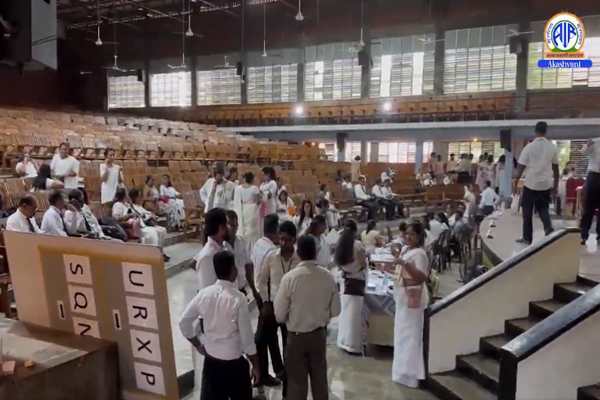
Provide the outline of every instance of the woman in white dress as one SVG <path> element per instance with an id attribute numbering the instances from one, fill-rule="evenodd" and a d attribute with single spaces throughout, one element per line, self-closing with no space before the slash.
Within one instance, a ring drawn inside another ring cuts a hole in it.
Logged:
<path id="1" fill-rule="evenodd" d="M 289 212 L 291 208 L 295 207 L 293 200 L 289 198 L 288 194 L 286 190 L 281 190 L 278 195 L 277 208 L 277 213 L 279 217 L 280 222 L 282 222 L 290 219 L 291 217 Z"/>
<path id="2" fill-rule="evenodd" d="M 174 227 L 178 227 L 185 218 L 184 203 L 179 192 L 174 188 L 171 182 L 169 175 L 165 174 L 162 177 L 162 183 L 159 189 L 159 193 L 162 200 L 164 202 L 173 210 L 175 210 L 175 215 L 172 215 L 170 225 Z"/>
<path id="3" fill-rule="evenodd" d="M 64 184 L 59 180 L 50 178 L 51 174 L 51 167 L 47 164 L 42 164 L 39 168 L 37 176 L 33 179 L 32 184 L 30 191 L 32 192 L 39 191 L 59 189 L 64 189 Z"/>
<path id="4" fill-rule="evenodd" d="M 489 155 L 486 159 L 481 162 L 478 167 L 478 171 L 476 181 L 476 183 L 480 188 L 482 192 L 485 188 L 485 182 L 489 180 L 491 182 L 495 182 L 494 174 L 495 170 L 494 161 L 493 155 Z"/>
<path id="5" fill-rule="evenodd" d="M 427 279 L 429 268 L 428 256 L 422 246 L 424 237 L 424 229 L 421 223 L 416 222 L 409 225 L 405 238 L 406 245 L 402 249 L 398 259 L 394 295 L 396 306 L 394 325 L 394 350 L 392 370 L 392 380 L 397 383 L 412 388 L 417 388 L 420 380 L 425 379 L 425 373 L 423 347 L 423 331 L 424 311 L 429 302 L 428 292 L 425 284 Z"/>
<path id="6" fill-rule="evenodd" d="M 122 184 L 123 180 L 120 166 L 114 163 L 115 155 L 115 150 L 108 148 L 105 151 L 105 155 L 106 159 L 104 163 L 100 164 L 101 190 L 101 203 L 104 204 L 110 203 L 114 201 L 115 195 L 118 187 Z"/>
<path id="7" fill-rule="evenodd" d="M 300 209 L 299 214 L 295 216 L 293 220 L 298 230 L 298 234 L 299 236 L 304 234 L 310 225 L 312 220 L 314 217 L 314 210 L 312 202 L 309 200 L 303 200 Z"/>
<path id="8" fill-rule="evenodd" d="M 262 176 L 263 182 L 260 186 L 260 190 L 262 198 L 260 214 L 261 220 L 267 215 L 276 213 L 277 205 L 277 186 L 275 170 L 271 167 L 262 167 Z"/>
<path id="9" fill-rule="evenodd" d="M 365 251 L 361 242 L 357 240 L 357 225 L 355 221 L 348 220 L 336 246 L 334 254 L 334 261 L 341 271 L 343 282 L 341 289 L 341 311 L 338 322 L 338 328 L 337 347 L 351 354 L 363 354 L 365 326 L 364 312 L 364 298 L 368 273 Z"/>
<path id="10" fill-rule="evenodd" d="M 248 172 L 243 175 L 243 183 L 235 188 L 233 199 L 233 209 L 238 216 L 238 234 L 243 238 L 249 249 L 252 249 L 255 243 L 261 236 L 259 212 L 259 206 L 261 202 L 259 189 L 253 183 L 255 177 L 253 173 Z"/>

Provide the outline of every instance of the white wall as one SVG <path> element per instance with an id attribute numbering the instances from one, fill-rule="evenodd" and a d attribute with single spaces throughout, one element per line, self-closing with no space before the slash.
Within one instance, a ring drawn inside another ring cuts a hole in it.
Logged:
<path id="1" fill-rule="evenodd" d="M 577 388 L 594 384 L 600 381 L 600 312 L 597 312 L 563 334 L 518 364 L 516 400 L 577 400 Z"/>
<path id="2" fill-rule="evenodd" d="M 429 318 L 429 373 L 436 373 L 454 370 L 456 356 L 478 352 L 480 338 L 503 333 L 505 320 L 526 317 L 528 313 L 528 302 L 552 299 L 554 283 L 574 282 L 579 271 L 580 255 L 580 238 L 578 233 L 574 232 L 565 235 L 515 266 Z M 477 286 L 477 280 L 485 279 L 483 276 L 467 284 Z"/>

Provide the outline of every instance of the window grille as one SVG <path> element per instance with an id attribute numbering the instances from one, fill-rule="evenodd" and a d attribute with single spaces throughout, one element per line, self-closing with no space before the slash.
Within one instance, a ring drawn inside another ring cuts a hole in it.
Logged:
<path id="1" fill-rule="evenodd" d="M 151 74 L 150 79 L 150 87 L 151 91 L 150 98 L 150 104 L 154 107 L 187 106 L 191 106 L 191 72 L 173 72 L 171 73 Z"/>
<path id="2" fill-rule="evenodd" d="M 139 82 L 136 75 L 131 75 L 129 76 L 112 76 L 108 78 L 108 92 L 109 97 L 108 106 L 109 109 L 116 108 L 141 108 L 145 107 L 144 82 Z"/>

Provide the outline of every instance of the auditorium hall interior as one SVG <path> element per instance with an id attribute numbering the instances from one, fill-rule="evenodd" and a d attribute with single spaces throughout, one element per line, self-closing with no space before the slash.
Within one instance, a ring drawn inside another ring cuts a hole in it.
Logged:
<path id="1" fill-rule="evenodd" d="M 600 400 L 600 99 L 600 2 L 581 0 L 410 0 L 0 0 L 0 389 L 0 400 Z M 572 61 L 582 68 L 555 68 Z"/>

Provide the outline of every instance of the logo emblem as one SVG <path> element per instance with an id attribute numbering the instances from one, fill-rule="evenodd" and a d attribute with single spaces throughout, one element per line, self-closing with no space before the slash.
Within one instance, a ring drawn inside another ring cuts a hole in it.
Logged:
<path id="1" fill-rule="evenodd" d="M 583 23 L 578 17 L 570 13 L 565 12 L 554 15 L 547 23 L 545 27 L 544 34 L 547 51 L 544 56 L 545 59 L 583 59 L 584 57 L 582 50 L 585 40 L 585 32 Z"/>

